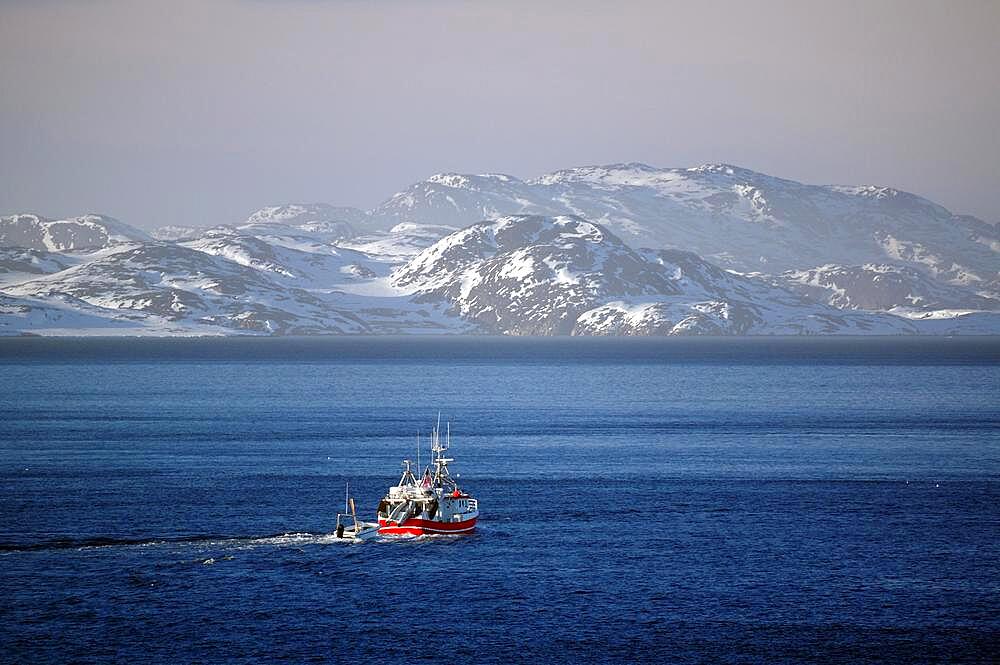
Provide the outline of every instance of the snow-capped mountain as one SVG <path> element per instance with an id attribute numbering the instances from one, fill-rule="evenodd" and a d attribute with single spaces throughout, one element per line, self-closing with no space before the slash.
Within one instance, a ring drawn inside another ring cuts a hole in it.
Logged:
<path id="1" fill-rule="evenodd" d="M 473 225 L 447 236 L 400 267 L 391 275 L 394 286 L 414 291 L 420 299 L 432 302 L 446 300 L 457 315 L 476 322 L 489 333 L 541 335 L 562 334 L 615 335 L 862 333 L 902 334 L 917 332 L 909 322 L 886 315 L 859 315 L 812 303 L 781 288 L 724 271 L 690 253 L 673 250 L 637 252 L 602 226 L 571 216 L 550 217 L 519 214 Z"/>
<path id="2" fill-rule="evenodd" d="M 323 203 L 296 203 L 265 207 L 253 213 L 247 220 L 246 224 L 283 224 L 291 226 L 302 227 L 343 224 L 363 226 L 368 218 L 368 213 L 359 209 L 351 207 L 335 206 Z"/>
<path id="3" fill-rule="evenodd" d="M 237 264 L 268 273 L 274 278 L 309 287 L 332 287 L 342 281 L 383 275 L 388 271 L 383 264 L 372 260 L 367 254 L 306 238 L 268 232 L 261 235 L 252 235 L 238 229 L 210 229 L 198 237 L 178 241 L 178 245 L 211 255 L 223 257 Z"/>
<path id="4" fill-rule="evenodd" d="M 152 236 L 159 240 L 174 240 L 191 239 L 207 232 L 236 234 L 241 232 L 251 236 L 273 235 L 303 238 L 323 243 L 353 237 L 367 224 L 368 213 L 355 208 L 334 206 L 322 203 L 290 204 L 266 207 L 256 211 L 241 223 L 215 226 L 208 229 L 178 225 L 170 225 L 153 230 Z"/>
<path id="5" fill-rule="evenodd" d="M 328 274 L 312 275 L 314 281 L 287 268 L 295 254 L 269 254 L 246 265 L 222 253 L 218 255 L 176 243 L 152 242 L 123 245 L 96 253 L 67 269 L 4 286 L 0 312 L 0 330 L 57 334 L 79 333 L 66 310 L 75 310 L 90 326 L 107 334 L 359 334 L 419 332 L 425 330 L 449 332 L 467 328 L 459 321 L 449 322 L 431 307 L 411 305 L 405 297 L 367 297 L 343 292 Z M 342 283 L 365 279 L 345 269 L 336 271 Z"/>
<path id="6" fill-rule="evenodd" d="M 149 240 L 150 236 L 145 232 L 107 216 L 90 214 L 66 219 L 49 219 L 36 214 L 24 213 L 0 217 L 0 247 L 13 247 L 53 251 L 99 249 L 123 242 Z"/>
<path id="7" fill-rule="evenodd" d="M 886 187 L 808 185 L 725 164 L 663 169 L 635 163 L 567 169 L 524 181 L 508 175 L 437 174 L 395 195 L 370 212 L 375 224 L 386 226 L 402 222 L 462 226 L 510 214 L 576 215 L 605 226 L 633 247 L 677 248 L 691 251 L 723 267 L 748 272 L 776 273 L 787 270 L 802 270 L 828 264 L 857 265 L 888 262 L 914 267 L 944 281 L 996 294 L 1000 267 L 1000 228 L 973 218 L 957 215 L 921 197 Z"/>
<path id="8" fill-rule="evenodd" d="M 243 222 L 204 228 L 173 225 L 149 234 L 99 214 L 53 221 L 30 213 L 0 218 L 0 334 L 304 334 L 471 333 L 627 335 L 727 334 L 1000 334 L 1000 240 L 996 226 L 952 213 L 920 197 L 887 188 L 807 185 L 725 165 L 670 170 L 627 164 L 562 170 L 527 182 L 505 175 L 439 175 L 412 186 L 369 212 L 323 204 L 288 204 L 260 209 Z"/>
<path id="9" fill-rule="evenodd" d="M 470 226 L 447 236 L 419 254 L 393 273 L 392 282 L 395 286 L 414 291 L 427 300 L 447 300 L 458 314 L 475 321 L 491 332 L 510 334 L 570 334 L 580 314 L 608 297 L 668 294 L 676 292 L 665 276 L 600 226 L 574 217 L 511 216 Z"/>
<path id="10" fill-rule="evenodd" d="M 290 204 L 267 207 L 253 213 L 239 228 L 268 226 L 272 228 L 289 227 L 301 233 L 330 240 L 354 237 L 362 229 L 366 228 L 369 217 L 367 212 L 351 207 L 340 207 L 322 203 Z"/>
<path id="11" fill-rule="evenodd" d="M 196 238 L 207 231 L 222 232 L 244 231 L 249 235 L 263 235 L 270 231 L 283 235 L 299 235 L 324 242 L 353 237 L 362 229 L 368 228 L 369 215 L 364 211 L 351 207 L 342 207 L 321 203 L 296 203 L 264 207 L 254 212 L 244 222 L 214 226 L 209 229 L 183 225 L 168 225 L 156 229 L 149 235 L 158 240 L 178 240 Z"/>
<path id="12" fill-rule="evenodd" d="M 172 243 L 144 243 L 125 247 L 69 269 L 7 288 L 10 295 L 43 300 L 54 297 L 68 303 L 70 299 L 84 302 L 93 307 L 169 324 L 195 318 L 209 325 L 268 332 L 300 331 L 307 332 L 357 332 L 361 327 L 310 294 L 292 289 L 277 289 L 257 270 Z"/>

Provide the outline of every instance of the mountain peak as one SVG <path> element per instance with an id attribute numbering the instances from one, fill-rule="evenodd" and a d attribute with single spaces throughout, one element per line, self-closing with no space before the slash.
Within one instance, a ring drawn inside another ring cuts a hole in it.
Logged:
<path id="1" fill-rule="evenodd" d="M 445 237 L 416 256 L 393 273 L 393 285 L 424 297 L 450 301 L 453 312 L 482 326 L 488 331 L 510 334 L 570 334 L 579 315 L 610 295 L 629 297 L 673 292 L 673 288 L 659 270 L 601 226 L 575 216 L 509 215 L 462 229 Z"/>
<path id="2" fill-rule="evenodd" d="M 447 172 L 435 174 L 427 178 L 425 182 L 458 189 L 478 189 L 480 185 L 516 183 L 522 182 L 517 178 L 506 174 L 496 173 L 488 173 L 472 175 Z"/>
<path id="3" fill-rule="evenodd" d="M 325 203 L 288 203 L 280 205 L 267 206 L 251 214 L 245 224 L 284 224 L 292 226 L 318 222 L 358 222 L 366 218 L 366 213 L 356 208 L 343 206 L 335 206 Z"/>
<path id="4" fill-rule="evenodd" d="M 145 241 L 152 239 L 147 233 L 106 215 L 90 214 L 62 219 L 50 219 L 34 213 L 20 213 L 0 218 L 0 247 L 19 247 L 49 251 L 77 250 L 102 248 L 117 243 L 136 240 Z"/>
<path id="5" fill-rule="evenodd" d="M 543 175 L 530 182 L 541 185 L 548 185 L 577 182 L 586 183 L 600 183 L 608 185 L 640 185 L 645 184 L 649 175 L 665 171 L 640 162 L 605 164 L 567 168 Z"/>
<path id="6" fill-rule="evenodd" d="M 726 163 L 707 163 L 686 169 L 686 171 L 696 173 L 707 173 L 732 176 L 761 175 L 756 172 L 746 168 Z"/>

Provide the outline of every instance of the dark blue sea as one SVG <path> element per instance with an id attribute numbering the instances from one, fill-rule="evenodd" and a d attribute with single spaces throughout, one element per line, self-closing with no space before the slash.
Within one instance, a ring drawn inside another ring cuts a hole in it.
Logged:
<path id="1" fill-rule="evenodd" d="M 258 663 L 262 662 L 623 663 L 996 662 L 1000 649 L 1000 339 L 646 339 L 345 338 L 341 339 L 0 339 L 0 663 Z M 480 525 L 475 535 L 347 545 L 330 537 L 348 480 L 361 510 L 371 518 L 381 493 L 398 479 L 401 458 L 415 458 L 416 432 L 427 434 L 439 411 L 452 427 L 453 471 L 480 502 Z"/>

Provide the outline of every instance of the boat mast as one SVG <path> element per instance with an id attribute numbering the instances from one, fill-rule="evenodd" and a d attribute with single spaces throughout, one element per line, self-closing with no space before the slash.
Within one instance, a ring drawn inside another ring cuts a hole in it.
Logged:
<path id="1" fill-rule="evenodd" d="M 447 469 L 448 463 L 454 460 L 444 456 L 444 452 L 450 447 L 450 420 L 447 424 L 445 445 L 441 445 L 440 434 L 440 413 L 438 423 L 432 433 L 432 463 L 435 468 L 434 480 L 435 486 L 444 488 L 446 481 L 450 481 L 453 486 L 455 482 L 451 477 Z"/>

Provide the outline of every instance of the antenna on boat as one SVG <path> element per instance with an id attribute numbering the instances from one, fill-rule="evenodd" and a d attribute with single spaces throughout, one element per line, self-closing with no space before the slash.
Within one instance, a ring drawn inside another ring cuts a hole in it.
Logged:
<path id="1" fill-rule="evenodd" d="M 450 421 L 448 421 L 447 424 L 446 445 L 447 448 L 450 448 Z"/>
<path id="2" fill-rule="evenodd" d="M 349 481 L 346 482 L 345 491 L 345 513 L 348 512 L 349 502 Z"/>
<path id="3" fill-rule="evenodd" d="M 422 471 L 421 470 L 420 465 L 420 447 L 419 436 L 419 432 L 418 430 L 416 437 L 417 435 L 417 462 L 418 472 Z"/>

